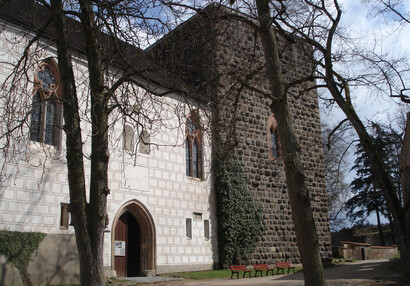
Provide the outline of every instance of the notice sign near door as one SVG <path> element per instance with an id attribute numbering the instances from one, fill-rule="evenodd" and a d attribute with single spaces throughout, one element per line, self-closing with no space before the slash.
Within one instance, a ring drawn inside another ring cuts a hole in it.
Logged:
<path id="1" fill-rule="evenodd" d="M 114 250 L 115 254 L 113 255 L 118 256 L 125 256 L 126 254 L 126 242 L 124 241 L 115 241 L 115 252 Z"/>

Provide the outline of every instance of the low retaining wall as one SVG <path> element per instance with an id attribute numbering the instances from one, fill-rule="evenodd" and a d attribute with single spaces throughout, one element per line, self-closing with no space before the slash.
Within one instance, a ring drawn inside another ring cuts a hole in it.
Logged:
<path id="1" fill-rule="evenodd" d="M 29 279 L 32 285 L 40 286 L 45 285 L 71 285 L 80 283 L 78 254 L 74 235 L 70 234 L 48 234 L 40 244 L 38 249 L 35 254 L 34 253 L 27 269 Z M 0 284 L 3 285 L 24 286 L 18 269 L 6 261 L 5 257 L 0 257 Z"/>
<path id="2" fill-rule="evenodd" d="M 373 246 L 369 244 L 364 243 L 346 242 L 341 242 L 342 246 L 339 246 L 339 256 L 346 259 L 362 260 L 381 259 L 385 259 L 393 257 L 398 255 L 398 250 L 397 246 Z"/>

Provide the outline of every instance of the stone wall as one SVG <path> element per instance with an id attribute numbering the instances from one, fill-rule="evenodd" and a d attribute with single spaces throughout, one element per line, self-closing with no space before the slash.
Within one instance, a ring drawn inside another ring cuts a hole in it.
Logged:
<path id="1" fill-rule="evenodd" d="M 341 242 L 342 245 L 339 246 L 339 256 L 346 259 L 362 260 L 383 259 L 389 259 L 398 255 L 399 254 L 398 249 L 396 245 L 392 246 L 373 246 L 370 244 L 365 243 L 347 242 Z"/>
<path id="2" fill-rule="evenodd" d="M 234 22 L 222 21 L 221 26 L 225 31 L 218 37 L 218 43 L 215 48 L 216 61 L 220 63 L 218 67 L 221 74 L 226 74 L 221 80 L 221 86 L 218 91 L 219 99 L 219 122 L 227 122 L 233 126 L 226 126 L 223 130 L 235 130 L 225 137 L 229 140 L 223 146 L 229 146 L 233 139 L 236 143 L 235 152 L 242 162 L 249 181 L 249 187 L 255 195 L 255 200 L 261 204 L 263 208 L 267 230 L 265 235 L 252 256 L 251 263 L 273 262 L 283 260 L 290 261 L 294 263 L 300 262 L 296 237 L 292 223 L 292 211 L 289 203 L 283 162 L 282 158 L 271 159 L 269 155 L 268 126 L 268 120 L 271 114 L 269 106 L 272 102 L 263 96 L 240 85 L 235 79 L 239 76 L 243 81 L 251 75 L 253 79 L 249 81 L 250 84 L 269 93 L 264 75 L 262 47 L 258 37 L 247 25 L 238 21 Z M 324 259 L 330 259 L 330 240 L 327 210 L 327 199 L 325 187 L 323 156 L 321 142 L 320 123 L 317 94 L 313 92 L 298 94 L 305 86 L 298 86 L 288 91 L 290 109 L 298 138 L 302 148 L 302 161 L 305 167 L 308 187 L 311 193 L 313 210 L 320 239 L 321 252 Z M 287 83 L 298 78 L 309 75 L 312 71 L 310 55 L 300 45 L 288 43 L 278 38 L 281 48 L 281 58 L 283 66 L 283 76 Z"/>
<path id="3" fill-rule="evenodd" d="M 332 246 L 333 252 L 336 256 L 338 253 L 338 248 L 341 241 L 347 241 L 359 243 L 365 243 L 378 246 L 383 246 L 379 230 L 377 226 L 368 226 L 366 227 L 361 227 L 347 228 L 331 234 L 332 238 Z M 382 229 L 384 240 L 386 245 L 391 245 L 395 244 L 394 236 L 389 225 L 382 225 Z"/>

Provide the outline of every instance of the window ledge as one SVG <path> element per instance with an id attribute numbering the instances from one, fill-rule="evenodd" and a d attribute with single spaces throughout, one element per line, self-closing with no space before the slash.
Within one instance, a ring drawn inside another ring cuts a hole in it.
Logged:
<path id="1" fill-rule="evenodd" d="M 53 145 L 46 144 L 42 142 L 40 142 L 29 140 L 29 148 L 31 152 L 36 153 L 40 153 L 45 151 L 49 152 L 53 152 L 57 154 L 61 154 L 62 153 L 61 148 L 58 147 Z"/>
<path id="2" fill-rule="evenodd" d="M 201 182 L 205 181 L 205 179 L 197 178 L 198 177 L 187 176 L 186 174 L 186 178 L 189 178 L 187 179 Z"/>

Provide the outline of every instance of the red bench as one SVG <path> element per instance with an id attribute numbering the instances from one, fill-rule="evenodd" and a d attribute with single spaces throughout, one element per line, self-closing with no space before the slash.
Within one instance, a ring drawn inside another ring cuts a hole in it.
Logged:
<path id="1" fill-rule="evenodd" d="M 270 270 L 272 273 L 272 275 L 274 275 L 274 271 L 275 267 L 270 267 L 270 265 L 268 264 L 256 264 L 253 266 L 255 270 L 255 277 L 256 277 L 258 272 L 262 273 L 261 274 L 261 278 L 263 275 L 263 271 L 266 270 L 266 277 L 268 274 Z"/>
<path id="2" fill-rule="evenodd" d="M 288 271 L 287 273 L 289 274 L 290 269 L 292 269 L 294 274 L 295 268 L 295 266 L 292 266 L 290 263 L 286 262 L 278 262 L 277 264 L 276 262 L 277 274 L 279 274 L 279 271 L 282 270 L 282 274 L 284 274 L 284 270 L 287 269 Z"/>
<path id="3" fill-rule="evenodd" d="M 245 278 L 245 274 L 248 273 L 250 279 L 251 271 L 251 270 L 246 268 L 246 265 L 233 265 L 235 266 L 230 266 L 231 274 L 231 280 L 233 276 L 233 274 L 235 274 L 237 275 L 237 279 L 239 279 L 239 273 L 242 272 L 243 272 L 243 278 Z"/>

